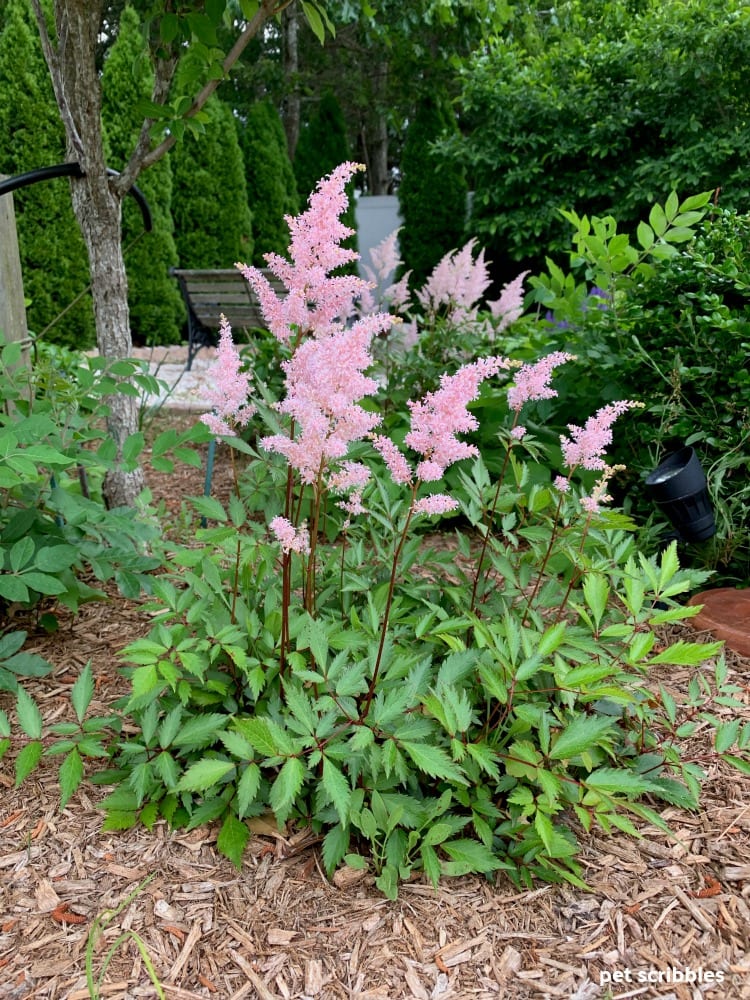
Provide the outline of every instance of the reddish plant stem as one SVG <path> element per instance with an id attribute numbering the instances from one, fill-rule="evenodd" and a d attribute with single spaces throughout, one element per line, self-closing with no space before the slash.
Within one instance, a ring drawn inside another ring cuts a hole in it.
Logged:
<path id="1" fill-rule="evenodd" d="M 405 523 L 393 556 L 387 599 L 381 628 L 379 644 L 373 674 L 360 714 L 360 721 L 364 721 L 368 714 L 375 692 L 383 654 L 396 582 L 399 561 L 413 514 L 413 507 L 419 483 L 417 482 L 411 488 L 411 500 Z"/>

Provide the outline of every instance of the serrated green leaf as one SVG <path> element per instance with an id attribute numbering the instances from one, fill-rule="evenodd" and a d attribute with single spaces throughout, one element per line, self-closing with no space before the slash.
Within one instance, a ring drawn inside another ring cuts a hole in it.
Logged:
<path id="1" fill-rule="evenodd" d="M 240 870 L 244 852 L 250 837 L 250 831 L 246 824 L 229 812 L 223 823 L 217 839 L 217 847 L 220 853 L 226 857 Z"/>
<path id="2" fill-rule="evenodd" d="M 241 776 L 237 786 L 237 804 L 239 817 L 243 818 L 247 813 L 258 793 L 261 781 L 261 772 L 259 767 L 254 763 L 250 763 L 240 766 Z"/>
<path id="3" fill-rule="evenodd" d="M 25 778 L 36 768 L 42 755 L 43 747 L 41 742 L 35 740 L 26 744 L 19 753 L 15 762 L 15 787 L 19 787 Z"/>
<path id="4" fill-rule="evenodd" d="M 330 877 L 345 856 L 349 846 L 350 836 L 349 829 L 338 822 L 329 829 L 324 838 L 322 846 L 322 854 L 325 873 Z"/>
<path id="5" fill-rule="evenodd" d="M 686 666 L 693 666 L 698 665 L 710 659 L 719 653 L 724 644 L 720 641 L 704 643 L 696 643 L 679 640 L 648 660 L 649 665 L 664 664 Z"/>
<path id="6" fill-rule="evenodd" d="M 191 791 L 204 792 L 215 787 L 233 770 L 235 765 L 230 761 L 215 759 L 204 759 L 190 766 L 179 781 L 177 787 L 178 791 Z"/>
<path id="7" fill-rule="evenodd" d="M 188 498 L 193 507 L 205 518 L 223 523 L 227 521 L 227 514 L 221 503 L 216 498 L 203 496 L 205 497 L 192 497 Z"/>
<path id="8" fill-rule="evenodd" d="M 172 742 L 173 745 L 184 749 L 199 749 L 210 745 L 218 739 L 218 735 L 228 723 L 229 719 L 227 715 L 219 713 L 194 716 L 182 725 Z"/>
<path id="9" fill-rule="evenodd" d="M 584 715 L 579 715 L 563 729 L 550 750 L 549 755 L 554 760 L 570 759 L 601 743 L 606 742 L 605 737 L 613 730 L 614 722 L 611 718 L 591 717 Z"/>
<path id="10" fill-rule="evenodd" d="M 432 777 L 444 778 L 466 786 L 468 783 L 462 771 L 450 759 L 445 751 L 441 747 L 420 743 L 416 743 L 409 741 L 401 741 L 401 747 L 421 770 Z"/>
<path id="11" fill-rule="evenodd" d="M 61 795 L 59 808 L 63 809 L 82 781 L 83 775 L 83 763 L 78 749 L 74 747 L 66 756 L 59 770 L 59 779 Z"/>
<path id="12" fill-rule="evenodd" d="M 271 788 L 269 798 L 269 805 L 281 822 L 285 821 L 304 782 L 306 773 L 305 765 L 297 758 L 291 757 L 286 760 L 274 782 Z"/>
<path id="13" fill-rule="evenodd" d="M 94 683 L 90 660 L 75 682 L 71 690 L 71 702 L 80 724 L 83 720 L 94 693 Z"/>
<path id="14" fill-rule="evenodd" d="M 20 686 L 16 693 L 16 706 L 19 725 L 25 734 L 34 740 L 40 740 L 42 733 L 43 721 L 41 713 L 33 698 Z"/>
<path id="15" fill-rule="evenodd" d="M 500 861 L 485 845 L 477 841 L 469 839 L 461 839 L 442 843 L 441 848 L 452 860 L 455 864 L 450 870 L 451 874 L 487 873 L 509 866 Z"/>
<path id="16" fill-rule="evenodd" d="M 331 760 L 324 756 L 323 763 L 322 783 L 336 810 L 342 825 L 348 824 L 352 791 L 350 783 L 342 772 Z"/>
<path id="17" fill-rule="evenodd" d="M 722 754 L 729 750 L 737 741 L 742 720 L 740 719 L 734 719 L 730 721 L 719 725 L 716 730 L 715 737 L 715 748 L 718 753 Z"/>
<path id="18" fill-rule="evenodd" d="M 645 794 L 654 790 L 654 782 L 633 772 L 614 768 L 602 767 L 592 772 L 585 780 L 586 786 L 594 789 L 613 794 L 622 794 L 630 796 L 636 796 Z"/>

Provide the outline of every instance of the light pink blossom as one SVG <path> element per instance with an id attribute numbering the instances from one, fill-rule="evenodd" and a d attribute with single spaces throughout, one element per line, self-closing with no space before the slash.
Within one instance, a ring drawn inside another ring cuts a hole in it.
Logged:
<path id="1" fill-rule="evenodd" d="M 477 241 L 472 239 L 460 250 L 449 252 L 440 260 L 422 288 L 417 293 L 417 299 L 427 314 L 434 316 L 443 309 L 451 321 L 457 323 L 470 323 L 476 319 L 478 303 L 490 283 L 489 273 L 482 249 L 475 260 L 472 254 Z"/>
<path id="2" fill-rule="evenodd" d="M 433 494 L 414 502 L 412 506 L 412 513 L 415 515 L 423 514 L 430 515 L 439 515 L 457 509 L 459 505 L 456 500 L 444 494 Z"/>
<path id="3" fill-rule="evenodd" d="M 523 271 L 514 279 L 503 286 L 499 299 L 487 303 L 493 319 L 497 321 L 496 331 L 500 332 L 519 319 L 523 312 L 524 295 L 523 288 L 523 280 L 530 271 Z"/>
<path id="4" fill-rule="evenodd" d="M 287 519 L 281 516 L 276 516 L 269 522 L 269 527 L 275 536 L 285 554 L 293 551 L 303 555 L 309 554 L 310 548 L 310 541 L 308 529 L 304 524 L 297 528 Z"/>
<path id="5" fill-rule="evenodd" d="M 405 438 L 406 444 L 424 457 L 415 471 L 421 481 L 434 481 L 441 478 L 446 468 L 455 462 L 478 453 L 476 446 L 458 440 L 455 435 L 473 430 L 478 426 L 477 420 L 467 409 L 467 404 L 478 397 L 480 384 L 511 364 L 507 359 L 496 356 L 478 360 L 461 368 L 452 376 L 442 375 L 438 391 L 428 393 L 421 401 L 407 403 L 411 411 L 411 428 Z"/>
<path id="6" fill-rule="evenodd" d="M 235 426 L 242 427 L 246 425 L 255 411 L 255 407 L 247 402 L 251 387 L 251 377 L 249 373 L 241 371 L 241 359 L 232 339 L 231 329 L 226 317 L 222 315 L 216 362 L 212 370 L 215 382 L 214 386 L 206 389 L 205 394 L 214 411 L 201 416 L 201 420 L 217 436 L 236 436 Z"/>
<path id="7" fill-rule="evenodd" d="M 566 493 L 570 492 L 570 481 L 568 478 L 558 475 L 555 479 L 553 485 L 559 492 Z"/>
<path id="8" fill-rule="evenodd" d="M 621 400 L 607 405 L 599 409 L 596 414 L 588 419 L 584 427 L 569 425 L 570 437 L 560 436 L 562 450 L 565 463 L 569 469 L 580 467 L 590 470 L 603 470 L 607 467 L 603 457 L 604 451 L 612 441 L 612 426 L 615 420 L 629 409 L 643 404 L 628 400 Z"/>
<path id="9" fill-rule="evenodd" d="M 347 206 L 346 185 L 354 174 L 363 167 L 346 161 L 321 181 L 310 197 L 307 210 L 295 218 L 285 217 L 290 231 L 289 260 L 277 254 L 264 255 L 268 268 L 287 290 L 285 295 L 279 297 L 261 269 L 241 264 L 236 265 L 251 285 L 258 299 L 269 330 L 283 343 L 288 343 L 298 335 L 325 336 L 335 326 L 341 328 L 348 317 L 354 314 L 354 301 L 368 288 L 368 282 L 356 275 L 332 275 L 332 270 L 359 258 L 356 252 L 340 245 L 353 232 L 339 218 Z M 392 321 L 381 313 L 387 325 Z"/>
<path id="10" fill-rule="evenodd" d="M 283 365 L 286 375 L 286 396 L 276 408 L 294 419 L 296 434 L 294 438 L 278 434 L 263 438 L 261 443 L 264 448 L 284 455 L 305 483 L 314 483 L 330 464 L 344 458 L 351 443 L 367 436 L 380 421 L 379 415 L 366 410 L 357 401 L 377 391 L 377 383 L 363 372 L 373 364 L 369 348 L 374 333 L 382 329 L 383 323 L 380 313 L 360 319 L 351 327 L 304 341 Z"/>
<path id="11" fill-rule="evenodd" d="M 566 352 L 553 352 L 533 364 L 524 364 L 517 372 L 515 376 L 515 384 L 508 389 L 507 400 L 510 408 L 518 413 L 526 402 L 553 398 L 557 396 L 557 392 L 550 387 L 549 383 L 554 369 L 569 360 L 574 360 L 575 356 Z"/>
<path id="12" fill-rule="evenodd" d="M 388 438 L 382 435 L 373 435 L 371 439 L 374 446 L 384 460 L 394 482 L 400 485 L 412 485 L 412 471 L 405 457 L 394 443 Z"/>
<path id="13" fill-rule="evenodd" d="M 526 427 L 522 425 L 516 425 L 511 429 L 510 434 L 512 438 L 516 440 L 520 440 L 526 435 L 527 431 Z"/>

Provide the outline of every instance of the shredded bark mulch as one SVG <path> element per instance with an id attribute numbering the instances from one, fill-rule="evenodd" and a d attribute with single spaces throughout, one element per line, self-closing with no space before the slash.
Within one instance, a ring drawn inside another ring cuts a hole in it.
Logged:
<path id="1" fill-rule="evenodd" d="M 118 907 L 146 877 L 154 876 L 113 921 L 94 950 L 96 974 L 109 946 L 126 930 L 141 936 L 169 1000 L 288 1000 L 306 998 L 361 1000 L 481 1000 L 541 998 L 654 997 L 693 1000 L 698 997 L 750 998 L 750 780 L 723 765 L 710 764 L 700 812 L 662 809 L 674 837 L 640 822 L 641 840 L 598 833 L 582 836 L 582 861 L 590 892 L 543 884 L 520 892 L 502 876 L 494 883 L 474 876 L 444 881 L 436 891 L 421 878 L 404 885 L 396 903 L 382 899 L 369 874 L 340 871 L 330 883 L 323 874 L 318 845 L 307 831 L 278 831 L 270 820 L 258 820 L 241 872 L 217 853 L 215 827 L 172 832 L 160 821 L 152 831 L 103 832 L 97 805 L 107 790 L 85 782 L 61 812 L 56 762 L 48 758 L 20 789 L 13 788 L 12 751 L 0 766 L 0 999 L 84 1000 L 89 996 L 85 974 L 86 945 L 95 917 Z M 91 661 L 98 682 L 92 712 L 104 714 L 125 687 L 118 671 L 117 651 L 150 627 L 141 603 L 117 598 L 83 607 L 75 618 L 62 614 L 58 633 L 33 635 L 30 646 L 54 664 L 54 674 L 28 685 L 49 725 L 70 713 L 69 691 L 83 665 Z M 118 946 L 99 995 L 118 1000 L 156 996 L 137 946 L 129 939 Z M 203 472 L 185 467 L 177 476 L 151 476 L 151 487 L 177 518 L 182 496 L 203 492 Z M 730 677 L 744 692 L 743 718 L 750 721 L 750 661 L 729 652 Z M 676 696 L 685 695 L 690 672 L 672 669 L 659 678 Z M 699 731 L 689 747 L 697 760 L 711 751 L 708 738 Z M 219 496 L 231 483 L 226 468 L 216 471 Z M 10 709 L 10 698 L 0 694 L 0 707 Z"/>

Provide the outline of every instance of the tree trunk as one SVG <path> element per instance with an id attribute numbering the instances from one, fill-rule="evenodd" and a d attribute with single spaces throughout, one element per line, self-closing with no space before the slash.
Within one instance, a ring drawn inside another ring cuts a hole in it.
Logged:
<path id="1" fill-rule="evenodd" d="M 284 102 L 283 122 L 286 134 L 288 151 L 290 159 L 294 159 L 300 128 L 299 60 L 298 43 L 299 21 L 298 5 L 292 4 L 283 11 L 282 18 L 282 45 L 284 77 L 289 88 Z"/>
<path id="2" fill-rule="evenodd" d="M 102 137 L 100 80 L 95 63 L 96 46 L 101 22 L 102 2 L 98 0 L 55 0 L 55 15 L 58 44 L 56 52 L 51 49 L 50 69 L 66 133 L 68 159 L 79 161 L 84 174 L 81 179 L 71 179 L 72 205 L 88 251 L 98 350 L 108 361 L 130 357 L 132 347 L 127 296 L 127 282 L 121 244 L 121 196 L 114 189 L 107 174 Z M 119 466 L 124 440 L 138 429 L 138 402 L 134 397 L 119 394 L 110 396 L 107 429 L 117 446 L 117 463 L 105 476 L 104 495 L 107 506 L 132 506 L 144 485 L 142 469 L 127 472 Z"/>
<path id="3" fill-rule="evenodd" d="M 372 84 L 375 98 L 368 128 L 369 149 L 368 176 L 370 194 L 375 195 L 388 195 L 390 188 L 390 176 L 388 166 L 388 130 L 386 114 L 386 93 L 388 73 L 388 65 L 386 59 L 381 59 L 373 68 Z"/>

